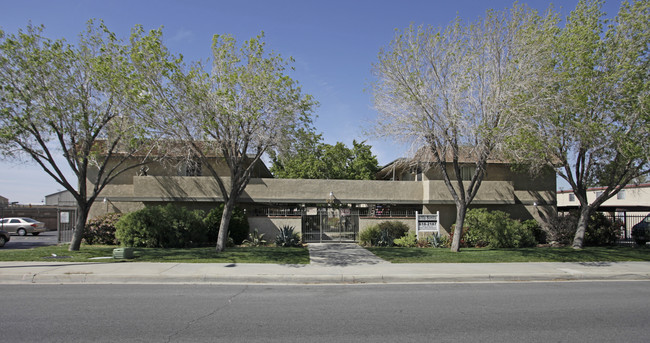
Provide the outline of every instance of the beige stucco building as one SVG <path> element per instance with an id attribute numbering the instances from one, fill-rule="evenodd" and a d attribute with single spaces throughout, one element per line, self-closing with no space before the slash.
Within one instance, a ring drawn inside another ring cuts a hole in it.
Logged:
<path id="1" fill-rule="evenodd" d="M 650 184 L 646 183 L 636 185 L 632 184 L 626 186 L 614 196 L 603 203 L 598 209 L 598 211 L 605 213 L 611 218 L 615 218 L 619 221 L 623 223 L 625 230 L 625 237 L 630 237 L 632 226 L 640 222 L 646 215 L 650 214 Z M 579 208 L 580 204 L 572 190 L 563 190 L 557 192 L 557 201 L 558 211 L 565 213 Z M 587 201 L 590 203 L 596 199 L 605 188 L 600 187 L 595 187 L 587 190 Z"/>
<path id="2" fill-rule="evenodd" d="M 599 210 L 603 212 L 625 212 L 636 215 L 646 215 L 650 210 L 650 184 L 646 183 L 647 184 L 629 185 L 626 186 L 614 196 L 606 201 L 600 206 Z M 557 205 L 559 211 L 568 211 L 572 209 L 578 209 L 580 205 L 572 190 L 563 190 L 557 192 Z M 587 189 L 587 199 L 589 203 L 593 202 L 605 188 L 599 187 L 595 187 Z"/>
<path id="3" fill-rule="evenodd" d="M 455 207 L 454 202 L 440 175 L 431 169 L 414 168 L 397 160 L 383 168 L 377 175 L 378 180 L 335 180 L 275 179 L 261 161 L 256 167 L 253 177 L 239 200 L 239 206 L 246 210 L 251 229 L 257 228 L 273 237 L 282 225 L 293 225 L 308 242 L 333 239 L 358 240 L 358 233 L 368 226 L 384 220 L 400 220 L 415 228 L 415 212 L 440 214 L 439 221 L 442 234 L 448 233 L 455 220 Z M 147 172 L 136 171 L 122 175 L 104 189 L 91 209 L 90 218 L 109 212 L 127 212 L 139 209 L 147 205 L 171 203 L 198 209 L 210 209 L 223 200 L 216 182 L 211 176 L 203 176 L 200 169 L 183 166 L 165 166 L 154 164 L 149 166 Z M 552 171 L 534 179 L 525 174 L 512 171 L 507 163 L 493 161 L 488 164 L 486 176 L 471 206 L 506 211 L 516 218 L 527 219 L 534 218 L 541 222 L 546 218 L 556 213 L 555 175 Z M 213 164 L 224 178 L 225 183 L 229 185 L 227 168 Z M 324 226 L 331 226 L 327 234 L 323 233 Z M 89 175 L 89 182 L 93 183 L 93 175 Z M 335 234 L 336 225 L 341 232 Z"/>

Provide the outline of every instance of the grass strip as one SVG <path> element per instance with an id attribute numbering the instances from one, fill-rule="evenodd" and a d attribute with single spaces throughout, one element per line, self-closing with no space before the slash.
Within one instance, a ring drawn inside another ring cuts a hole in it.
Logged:
<path id="1" fill-rule="evenodd" d="M 609 262 L 626 261 L 650 261 L 650 248 L 644 247 L 617 247 L 587 247 L 581 250 L 575 250 L 570 247 L 554 248 L 529 248 L 507 249 L 465 248 L 457 253 L 452 252 L 447 248 L 402 248 L 398 247 L 384 248 L 375 247 L 367 249 L 381 258 L 394 263 L 491 263 L 514 262 L 600 262 L 605 261 Z"/>
<path id="2" fill-rule="evenodd" d="M 144 262 L 208 263 L 262 263 L 285 264 L 309 264 L 309 253 L 307 248 L 250 247 L 238 247 L 228 248 L 223 252 L 217 253 L 213 247 L 181 249 L 145 248 L 135 248 L 134 254 L 136 258 L 128 260 L 102 259 L 97 261 L 90 258 L 112 256 L 112 252 L 115 246 L 82 246 L 79 251 L 68 251 L 68 245 L 58 246 L 39 247 L 30 249 L 0 249 L 0 261 L 42 261 L 83 262 L 119 262 L 123 261 Z"/>

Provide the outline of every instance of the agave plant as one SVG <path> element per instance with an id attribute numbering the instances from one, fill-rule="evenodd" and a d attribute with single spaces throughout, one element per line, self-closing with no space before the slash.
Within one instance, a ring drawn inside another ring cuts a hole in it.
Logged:
<path id="1" fill-rule="evenodd" d="M 295 227 L 286 225 L 278 229 L 279 233 L 276 237 L 275 242 L 277 246 L 282 247 L 296 247 L 301 246 L 300 238 L 298 234 L 294 232 Z"/>
<path id="2" fill-rule="evenodd" d="M 244 245 L 253 247 L 257 247 L 266 245 L 267 241 L 263 239 L 263 238 L 265 234 L 263 233 L 259 233 L 257 228 L 253 230 L 253 232 L 249 234 L 248 239 L 246 239 L 241 243 Z"/>

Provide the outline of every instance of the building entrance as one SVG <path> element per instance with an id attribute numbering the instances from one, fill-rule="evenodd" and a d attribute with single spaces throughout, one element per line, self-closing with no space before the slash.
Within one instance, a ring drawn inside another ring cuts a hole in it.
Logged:
<path id="1" fill-rule="evenodd" d="M 303 242 L 308 243 L 345 242 L 357 242 L 359 229 L 359 214 L 355 209 L 339 208 L 308 208 L 302 216 L 302 228 Z"/>

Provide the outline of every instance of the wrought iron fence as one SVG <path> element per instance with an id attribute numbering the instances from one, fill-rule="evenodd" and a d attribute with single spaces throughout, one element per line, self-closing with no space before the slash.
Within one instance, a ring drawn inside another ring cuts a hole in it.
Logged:
<path id="1" fill-rule="evenodd" d="M 373 208 L 353 208 L 347 209 L 348 213 L 362 217 L 372 217 L 389 218 L 393 217 L 398 218 L 415 218 L 417 210 L 413 209 L 391 209 L 385 208 L 381 209 Z M 294 207 L 287 208 L 257 208 L 251 211 L 253 216 L 264 217 L 266 216 L 271 217 L 283 217 L 300 216 L 308 214 L 310 208 Z M 327 207 L 320 207 L 316 209 L 317 213 L 323 211 L 327 211 Z"/>

